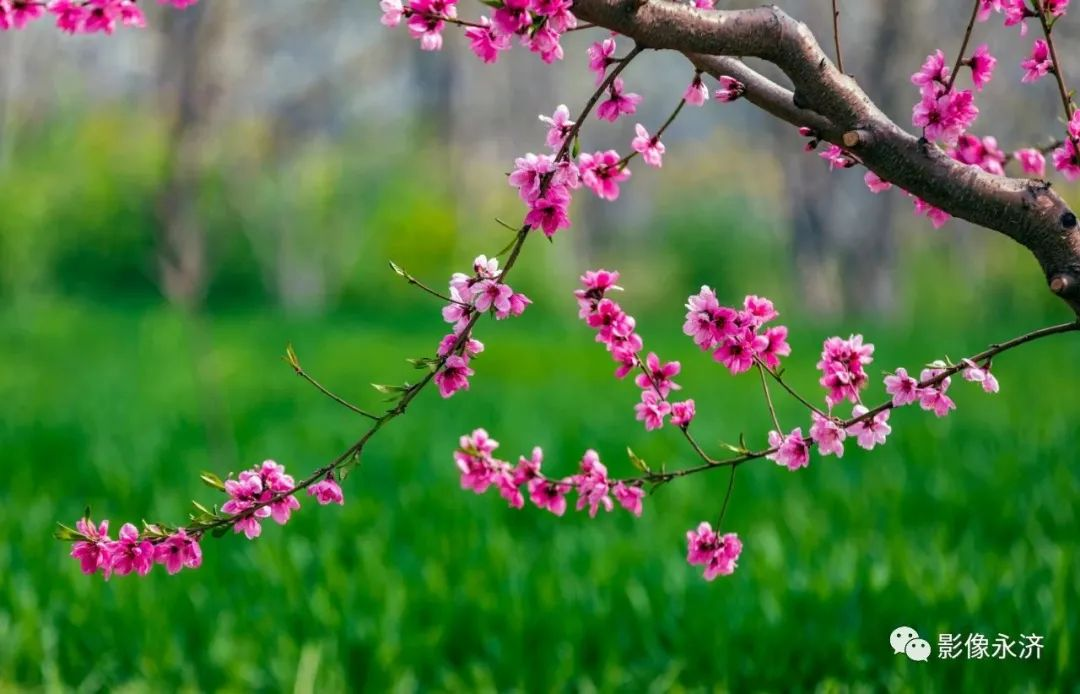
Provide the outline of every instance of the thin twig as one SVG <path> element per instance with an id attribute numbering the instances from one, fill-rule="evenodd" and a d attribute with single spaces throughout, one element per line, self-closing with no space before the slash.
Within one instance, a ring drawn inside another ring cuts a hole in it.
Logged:
<path id="1" fill-rule="evenodd" d="M 778 433 L 783 434 L 783 430 L 779 422 L 772 398 L 768 386 L 765 376 L 765 369 L 759 361 L 756 366 L 759 373 L 765 398 L 775 429 Z"/>
<path id="2" fill-rule="evenodd" d="M 792 396 L 802 404 L 814 412 L 823 417 L 829 416 L 819 408 L 811 403 L 799 394 L 790 386 L 785 382 L 781 376 L 766 365 L 759 359 L 755 356 L 755 362 Z"/>
<path id="3" fill-rule="evenodd" d="M 964 54 L 968 46 L 981 4 L 981 0 L 974 0 L 972 13 L 966 28 L 958 55 L 948 82 L 946 86 L 945 93 L 950 92 L 957 77 L 960 68 L 963 64 Z"/>
<path id="4" fill-rule="evenodd" d="M 325 387 L 304 370 L 299 367 L 294 367 L 295 373 L 315 387 L 318 390 L 339 404 L 356 413 L 364 417 L 374 420 L 380 419 L 377 415 L 372 414 L 354 405 L 343 398 L 337 395 Z"/>
<path id="5" fill-rule="evenodd" d="M 736 471 L 738 467 L 737 465 L 732 465 L 730 471 L 729 480 L 717 524 L 717 532 L 719 533 L 721 528 L 723 527 L 723 521 L 727 511 L 732 494 L 734 485 Z"/>
<path id="6" fill-rule="evenodd" d="M 833 26 L 834 39 L 836 56 L 837 67 L 842 74 L 844 72 L 841 49 L 839 22 L 839 12 L 837 0 L 832 0 Z"/>
<path id="7" fill-rule="evenodd" d="M 1049 51 L 1052 63 L 1052 73 L 1054 74 L 1065 114 L 1065 118 L 1067 125 L 1072 117 L 1075 108 L 1065 81 L 1061 65 L 1052 35 L 1052 28 L 1041 0 L 1032 0 L 1042 28 Z M 1069 137 L 1072 142 L 1076 151 L 1080 153 L 1080 142 L 1069 133 Z"/>

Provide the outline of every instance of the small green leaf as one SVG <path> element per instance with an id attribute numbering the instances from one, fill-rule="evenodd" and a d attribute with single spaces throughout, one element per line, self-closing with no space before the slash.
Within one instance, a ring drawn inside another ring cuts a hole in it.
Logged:
<path id="1" fill-rule="evenodd" d="M 581 150 L 580 139 L 579 135 L 575 135 L 574 141 L 572 145 L 571 152 L 571 157 L 574 159 L 578 158 Z"/>
<path id="2" fill-rule="evenodd" d="M 225 491 L 225 487 L 223 481 L 218 476 L 211 472 L 205 472 L 200 474 L 200 479 L 208 486 L 220 491 Z"/>
<path id="3" fill-rule="evenodd" d="M 290 342 L 286 348 L 285 360 L 294 370 L 299 371 L 302 369 L 296 353 Z"/>
<path id="4" fill-rule="evenodd" d="M 634 467 L 643 473 L 650 475 L 651 471 L 646 462 L 634 453 L 631 448 L 627 447 L 627 451 L 630 461 Z"/>
<path id="5" fill-rule="evenodd" d="M 195 507 L 203 514 L 212 518 L 215 514 L 213 513 L 203 505 L 199 502 L 193 500 L 192 502 Z"/>
<path id="6" fill-rule="evenodd" d="M 58 528 L 54 533 L 54 537 L 57 539 L 67 541 L 75 541 L 84 539 L 83 535 L 77 531 L 63 524 L 58 523 Z"/>

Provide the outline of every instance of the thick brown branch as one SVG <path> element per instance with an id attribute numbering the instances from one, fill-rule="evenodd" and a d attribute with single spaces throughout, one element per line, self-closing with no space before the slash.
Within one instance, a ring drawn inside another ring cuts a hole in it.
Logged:
<path id="1" fill-rule="evenodd" d="M 834 67 L 808 28 L 776 7 L 724 11 L 701 10 L 667 0 L 575 0 L 574 12 L 580 19 L 631 37 L 644 47 L 682 51 L 701 70 L 716 76 L 728 74 L 747 84 L 746 99 L 773 115 L 796 125 L 812 127 L 822 139 L 842 146 L 844 133 L 858 130 L 865 134 L 853 152 L 875 174 L 954 216 L 1003 233 L 1028 248 L 1040 263 L 1047 282 L 1060 289 L 1056 292 L 1080 315 L 1080 236 L 1075 215 L 1049 185 L 1036 181 L 994 176 L 953 159 L 936 146 L 905 131 L 879 109 L 853 79 Z M 796 87 L 792 94 L 733 58 L 756 57 L 777 65 Z"/>

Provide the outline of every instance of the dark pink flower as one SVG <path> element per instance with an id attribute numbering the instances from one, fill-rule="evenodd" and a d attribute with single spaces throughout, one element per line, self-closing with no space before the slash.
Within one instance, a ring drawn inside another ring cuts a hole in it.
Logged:
<path id="1" fill-rule="evenodd" d="M 533 21 L 528 11 L 531 0 L 504 0 L 501 7 L 495 10 L 493 18 L 495 26 L 501 33 L 508 35 L 518 34 L 527 29 Z"/>
<path id="2" fill-rule="evenodd" d="M 639 374 L 635 380 L 637 386 L 646 390 L 655 388 L 662 397 L 666 397 L 673 390 L 680 390 L 681 386 L 675 383 L 672 379 L 679 374 L 681 367 L 680 363 L 676 361 L 661 363 L 656 353 L 650 352 L 643 367 L 647 373 Z"/>
<path id="3" fill-rule="evenodd" d="M 624 83 L 622 77 L 616 77 L 608 88 L 608 98 L 599 104 L 596 113 L 599 119 L 614 122 L 622 115 L 633 115 L 642 100 L 641 96 L 635 93 L 624 92 Z"/>
<path id="4" fill-rule="evenodd" d="M 581 472 L 573 479 L 578 492 L 577 510 L 581 510 L 588 506 L 590 517 L 594 517 L 602 505 L 606 511 L 611 511 L 613 507 L 613 502 L 609 495 L 612 486 L 608 479 L 606 467 L 600 462 L 598 455 L 594 450 L 587 450 L 581 462 Z"/>
<path id="5" fill-rule="evenodd" d="M 639 486 L 625 484 L 622 482 L 616 482 L 612 489 L 612 493 L 620 505 L 635 516 L 640 518 L 643 510 L 643 501 L 645 494 L 644 490 Z"/>
<path id="6" fill-rule="evenodd" d="M 469 378 L 476 372 L 468 366 L 467 359 L 459 355 L 452 355 L 446 359 L 444 367 L 435 375 L 434 380 L 443 398 L 448 398 L 458 391 L 469 388 Z"/>
<path id="7" fill-rule="evenodd" d="M 1074 142 L 1071 138 L 1067 138 L 1063 145 L 1052 152 L 1052 159 L 1055 169 L 1061 173 L 1068 181 L 1075 181 L 1080 178 L 1080 157 L 1077 152 Z"/>
<path id="8" fill-rule="evenodd" d="M 644 422 L 646 430 L 654 430 L 662 427 L 664 423 L 664 418 L 671 413 L 671 405 L 653 390 L 643 390 L 641 396 L 641 402 L 635 405 L 636 419 Z"/>
<path id="9" fill-rule="evenodd" d="M 96 573 L 100 569 L 107 573 L 111 570 L 109 546 L 111 541 L 108 535 L 109 520 L 104 520 L 96 527 L 89 518 L 80 518 L 76 523 L 76 529 L 85 539 L 74 543 L 70 556 L 79 560 L 82 572 L 88 575 Z"/>
<path id="10" fill-rule="evenodd" d="M 1015 151 L 1014 155 L 1015 159 L 1020 163 L 1022 171 L 1025 173 L 1040 177 L 1044 177 L 1046 164 L 1045 157 L 1039 150 L 1032 148 L 1026 148 Z"/>
<path id="11" fill-rule="evenodd" d="M 688 399 L 688 400 L 672 403 L 671 408 L 671 423 L 677 427 L 685 428 L 691 424 L 696 412 L 694 399 Z"/>
<path id="12" fill-rule="evenodd" d="M 940 49 L 929 55 L 919 70 L 911 76 L 911 83 L 919 87 L 921 96 L 935 99 L 944 91 L 950 76 L 950 70 L 947 65 L 944 54 Z"/>
<path id="13" fill-rule="evenodd" d="M 533 228 L 541 229 L 549 239 L 558 231 L 570 227 L 571 223 L 567 213 L 571 198 L 565 188 L 550 186 L 546 194 L 530 202 L 530 209 L 523 222 Z"/>
<path id="14" fill-rule="evenodd" d="M 1054 68 L 1047 42 L 1043 39 L 1037 39 L 1034 43 L 1029 57 L 1021 62 L 1021 67 L 1026 71 L 1022 78 L 1022 82 L 1034 82 L 1049 73 Z"/>
<path id="15" fill-rule="evenodd" d="M 619 184 L 630 178 L 631 172 L 626 166 L 621 164 L 621 158 L 615 150 L 609 150 L 602 152 L 597 152 L 593 154 L 583 153 L 579 156 L 579 169 L 582 183 L 602 199 L 613 201 L 619 197 L 620 190 Z"/>
<path id="16" fill-rule="evenodd" d="M 919 198 L 912 196 L 915 214 L 920 215 L 925 215 L 930 219 L 932 226 L 936 229 L 940 228 L 952 217 L 948 213 L 926 202 Z"/>
<path id="17" fill-rule="evenodd" d="M 737 100 L 745 94 L 746 89 L 745 84 L 730 76 L 723 75 L 718 78 L 719 86 L 715 93 L 715 99 L 723 103 L 728 103 Z"/>
<path id="18" fill-rule="evenodd" d="M 484 27 L 467 27 L 464 33 L 466 37 L 470 42 L 470 47 L 474 54 L 486 64 L 492 64 L 497 61 L 499 52 L 510 50 L 510 36 L 497 33 L 487 17 L 481 17 L 480 22 Z"/>
<path id="19" fill-rule="evenodd" d="M 809 444 L 803 436 L 801 428 L 797 428 L 785 437 L 776 431 L 770 431 L 768 436 L 769 446 L 777 450 L 765 457 L 793 471 L 808 466 L 809 462 Z"/>
<path id="20" fill-rule="evenodd" d="M 975 51 L 972 56 L 967 62 L 972 72 L 972 81 L 978 91 L 980 91 L 991 81 L 994 69 L 996 65 L 997 59 L 990 54 L 987 44 L 982 44 Z"/>
<path id="21" fill-rule="evenodd" d="M 769 368 L 774 370 L 780 367 L 780 357 L 785 357 L 791 355 L 791 347 L 787 341 L 788 333 L 788 328 L 784 326 L 774 326 L 765 330 L 764 337 L 766 342 L 763 348 L 756 353 L 756 357 L 762 361 Z"/>
<path id="22" fill-rule="evenodd" d="M 844 400 L 848 400 L 856 404 L 859 400 L 859 391 L 866 386 L 868 378 L 864 368 L 873 361 L 874 344 L 863 344 L 863 336 L 853 335 L 846 340 L 838 337 L 830 337 L 824 343 L 821 357 L 816 367 L 823 373 L 819 381 L 828 391 L 826 401 L 831 407 Z"/>
<path id="23" fill-rule="evenodd" d="M 308 489 L 308 494 L 315 497 L 320 505 L 327 505 L 331 503 L 336 503 L 340 505 L 344 503 L 343 493 L 339 485 L 331 473 L 326 478 L 312 485 Z"/>
<path id="24" fill-rule="evenodd" d="M 616 43 L 614 38 L 608 38 L 598 42 L 594 43 L 587 49 L 588 63 L 589 70 L 595 73 L 596 77 L 595 83 L 598 85 L 602 83 L 606 75 L 607 68 L 613 61 L 613 56 L 616 50 Z"/>
<path id="25" fill-rule="evenodd" d="M 155 563 L 163 564 L 170 575 L 176 574 L 183 568 L 198 568 L 202 562 L 202 553 L 197 539 L 188 536 L 184 529 L 180 529 L 155 546 Z"/>
<path id="26" fill-rule="evenodd" d="M 120 531 L 118 540 L 109 544 L 110 566 L 112 572 L 118 575 L 127 575 L 134 572 L 141 576 L 145 576 L 151 569 L 154 563 L 155 549 L 152 543 L 148 540 L 140 540 L 137 528 L 129 523 L 125 523 Z"/>

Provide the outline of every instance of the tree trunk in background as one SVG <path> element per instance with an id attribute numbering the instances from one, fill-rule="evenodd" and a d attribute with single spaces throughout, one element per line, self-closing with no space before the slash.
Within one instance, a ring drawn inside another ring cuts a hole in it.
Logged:
<path id="1" fill-rule="evenodd" d="M 888 314 L 896 308 L 895 269 L 896 256 L 895 215 L 898 200 L 896 191 L 879 195 L 870 194 L 862 180 L 861 169 L 828 172 L 826 163 L 814 154 L 802 157 L 785 156 L 791 207 L 793 260 L 797 279 L 806 308 L 817 314 L 858 313 Z M 857 27 L 871 22 L 857 22 L 853 5 L 842 16 L 841 32 L 846 68 L 861 84 L 867 87 L 885 112 L 894 115 L 904 106 L 899 103 L 905 94 L 900 76 L 892 73 L 893 58 L 905 40 L 910 3 L 897 3 L 883 6 L 871 32 L 859 32 Z"/>
<path id="2" fill-rule="evenodd" d="M 157 200 L 157 263 L 161 290 L 171 302 L 188 307 L 198 306 L 204 299 L 207 280 L 205 235 L 199 219 L 198 198 L 203 152 L 203 139 L 214 90 L 208 63 L 218 31 L 214 21 L 206 21 L 211 10 L 208 3 L 199 3 L 182 12 L 162 12 L 160 19 L 163 27 L 158 79 L 163 116 L 169 127 L 163 184 Z"/>

